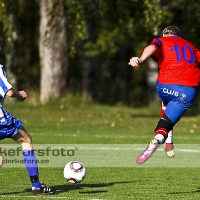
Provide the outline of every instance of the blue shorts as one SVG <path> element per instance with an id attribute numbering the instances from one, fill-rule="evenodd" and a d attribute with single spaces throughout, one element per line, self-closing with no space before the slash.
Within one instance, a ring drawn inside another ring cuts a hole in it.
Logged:
<path id="1" fill-rule="evenodd" d="M 22 127 L 22 122 L 18 119 L 13 117 L 12 114 L 8 113 L 7 114 L 7 118 L 2 121 L 0 121 L 0 140 L 2 140 L 6 138 L 11 138 L 19 132 L 18 129 L 18 128 Z"/>
<path id="2" fill-rule="evenodd" d="M 195 87 L 184 86 L 171 84 L 160 84 L 158 81 L 156 84 L 158 95 L 160 99 L 160 101 L 167 105 L 165 112 L 165 113 L 171 121 L 175 124 L 176 124 L 188 109 L 194 102 L 195 98 L 197 94 L 197 91 Z"/>

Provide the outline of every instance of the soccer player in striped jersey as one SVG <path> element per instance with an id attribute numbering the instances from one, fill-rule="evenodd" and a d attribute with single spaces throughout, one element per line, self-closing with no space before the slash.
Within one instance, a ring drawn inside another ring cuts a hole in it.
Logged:
<path id="1" fill-rule="evenodd" d="M 37 163 L 37 159 L 35 155 L 32 143 L 32 141 L 31 137 L 23 126 L 22 122 L 18 119 L 14 117 L 11 113 L 7 112 L 3 107 L 1 103 L 0 106 L 0 140 L 7 138 L 11 138 L 22 146 L 23 156 L 25 166 L 27 171 L 30 178 L 31 183 L 32 191 L 34 195 L 41 194 L 51 194 L 55 193 L 55 190 L 47 186 L 39 181 L 38 168 Z M 18 100 L 23 101 L 27 98 L 27 93 L 24 91 L 17 91 L 13 89 L 11 84 L 8 82 L 4 68 L 1 64 L 0 66 L 0 98 L 5 98 L 6 96 L 18 99 Z M 3 160 L 1 152 L 0 155 L 0 168 L 3 164 Z M 3 38 L 4 37 L 0 36 L 0 49 L 1 49 L 3 42 Z"/>
<path id="2" fill-rule="evenodd" d="M 184 114 L 188 109 L 194 102 L 200 83 L 200 69 L 198 65 L 200 62 L 200 52 L 193 44 L 186 40 L 181 37 L 180 32 L 178 28 L 174 26 L 167 26 L 163 31 L 163 37 L 153 39 L 151 43 L 144 50 L 140 57 L 131 57 L 129 64 L 133 67 L 137 67 L 149 57 L 154 56 L 158 62 L 159 72 L 156 84 L 157 91 L 159 96 L 160 100 L 166 108 L 157 125 L 155 130 L 154 137 L 150 143 L 144 151 L 137 157 L 136 161 L 138 165 L 145 163 L 157 149 L 159 146 L 165 142 L 167 138 L 169 133 Z"/>

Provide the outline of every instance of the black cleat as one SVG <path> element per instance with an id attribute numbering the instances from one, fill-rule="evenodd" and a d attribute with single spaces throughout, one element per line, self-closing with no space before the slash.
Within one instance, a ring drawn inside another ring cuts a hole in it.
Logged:
<path id="1" fill-rule="evenodd" d="M 34 195 L 38 195 L 43 194 L 50 195 L 55 193 L 56 191 L 50 187 L 49 187 L 42 183 L 42 187 L 40 188 L 36 188 L 32 187 L 33 196 Z"/>

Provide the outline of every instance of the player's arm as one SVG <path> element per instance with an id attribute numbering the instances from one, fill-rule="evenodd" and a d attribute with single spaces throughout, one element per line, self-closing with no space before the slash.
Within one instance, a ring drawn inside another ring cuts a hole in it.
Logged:
<path id="1" fill-rule="evenodd" d="M 156 45 L 150 45 L 146 47 L 143 52 L 140 58 L 142 64 L 143 61 L 144 63 L 144 61 L 155 53 L 157 49 L 155 46 Z"/>
<path id="2" fill-rule="evenodd" d="M 137 67 L 148 58 L 153 55 L 156 51 L 157 50 L 156 46 L 151 44 L 152 45 L 147 46 L 142 53 L 142 54 L 139 59 L 139 57 L 132 57 L 130 60 L 129 65 L 134 66 L 132 67 Z"/>
<path id="3" fill-rule="evenodd" d="M 24 91 L 15 91 L 15 90 L 11 88 L 12 89 L 8 90 L 8 93 L 7 91 L 6 96 L 14 98 L 16 98 L 21 101 L 25 100 L 27 96 L 26 92 Z"/>
<path id="4" fill-rule="evenodd" d="M 194 52 L 195 56 L 196 60 L 197 59 L 198 64 L 200 64 L 200 50 L 196 49 L 195 50 Z"/>

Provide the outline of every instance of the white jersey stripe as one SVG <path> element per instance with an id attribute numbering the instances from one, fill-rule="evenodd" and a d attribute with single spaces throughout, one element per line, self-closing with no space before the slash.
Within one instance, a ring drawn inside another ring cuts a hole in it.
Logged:
<path id="1" fill-rule="evenodd" d="M 0 95 L 3 99 L 5 96 L 5 95 L 9 89 L 13 88 L 12 87 L 8 81 L 6 77 L 6 73 L 3 66 L 1 64 L 0 67 Z"/>

